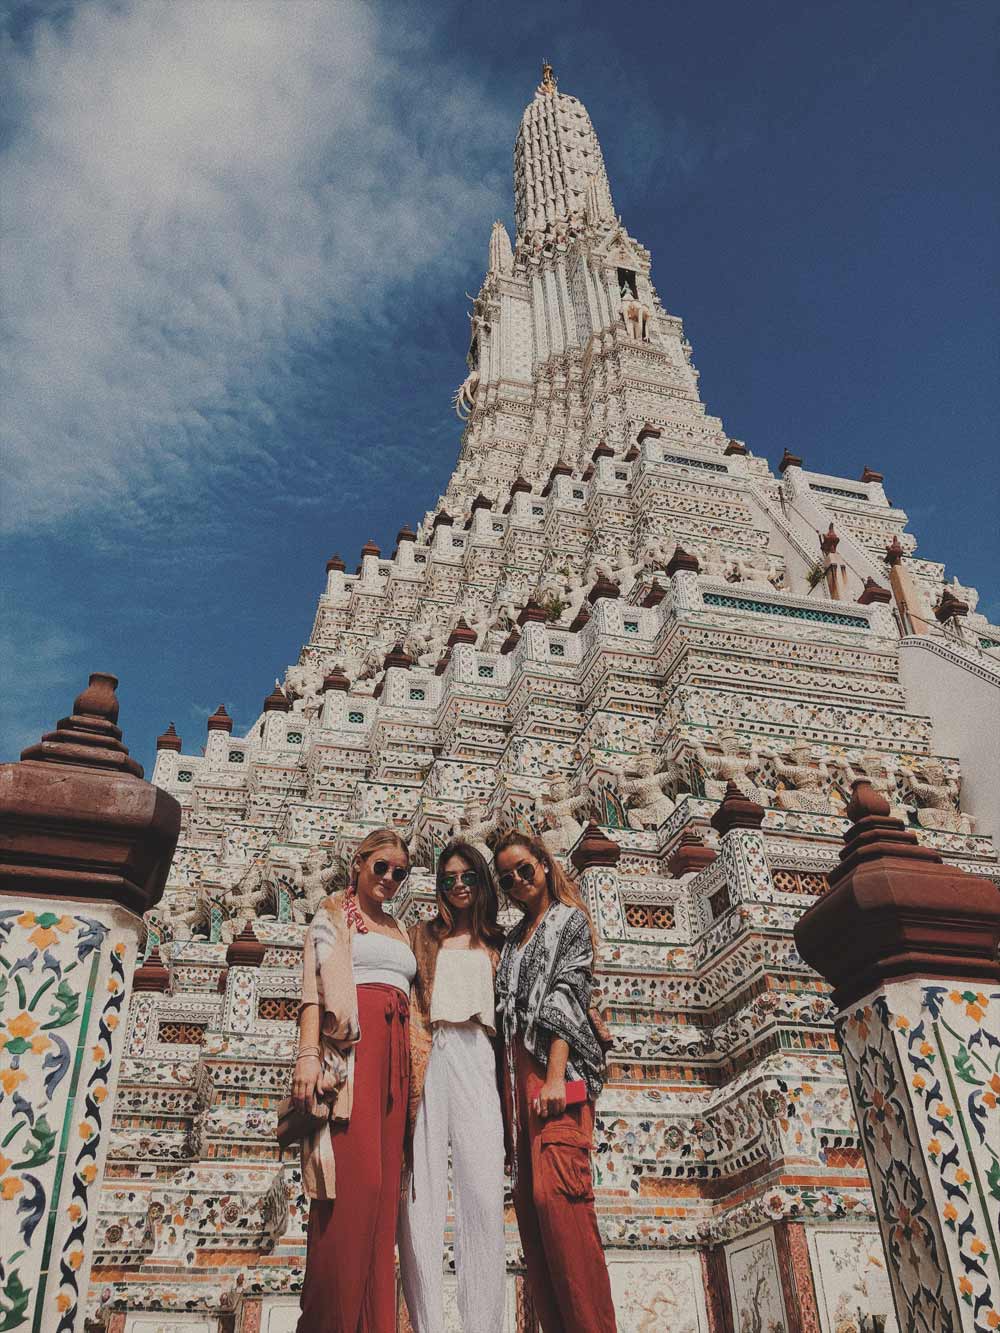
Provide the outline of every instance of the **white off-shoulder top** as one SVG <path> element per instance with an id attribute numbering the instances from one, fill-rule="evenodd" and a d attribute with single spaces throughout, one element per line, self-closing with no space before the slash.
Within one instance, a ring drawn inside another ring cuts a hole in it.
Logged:
<path id="1" fill-rule="evenodd" d="M 353 972 L 356 985 L 377 984 L 394 986 L 408 995 L 416 973 L 416 959 L 408 944 L 402 940 L 371 931 L 364 933 L 359 932 L 353 933 L 351 943 Z"/>

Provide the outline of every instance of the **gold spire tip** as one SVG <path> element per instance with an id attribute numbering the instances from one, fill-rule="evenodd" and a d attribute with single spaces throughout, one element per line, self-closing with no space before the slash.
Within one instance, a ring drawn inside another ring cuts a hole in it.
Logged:
<path id="1" fill-rule="evenodd" d="M 552 65 L 547 60 L 543 60 L 542 69 L 542 79 L 540 87 L 542 91 L 550 95 L 555 93 L 556 89 L 556 82 Z"/>

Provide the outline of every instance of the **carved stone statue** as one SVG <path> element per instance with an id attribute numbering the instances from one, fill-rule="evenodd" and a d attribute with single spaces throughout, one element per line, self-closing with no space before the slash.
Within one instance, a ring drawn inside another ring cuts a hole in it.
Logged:
<path id="1" fill-rule="evenodd" d="M 765 591 L 770 591 L 773 586 L 770 581 L 773 573 L 773 565 L 767 553 L 760 550 L 755 550 L 736 558 L 735 567 L 738 581 L 742 584 Z"/>
<path id="2" fill-rule="evenodd" d="M 956 779 L 948 777 L 944 768 L 938 761 L 928 759 L 920 762 L 915 768 L 908 784 L 917 805 L 916 816 L 919 824 L 926 829 L 970 835 L 973 831 L 973 818 L 958 809 L 960 785 Z"/>
<path id="3" fill-rule="evenodd" d="M 792 745 L 788 756 L 792 762 L 785 762 L 780 753 L 773 750 L 760 750 L 761 757 L 770 759 L 778 775 L 791 786 L 791 790 L 778 790 L 774 796 L 774 802 L 779 808 L 787 810 L 803 810 L 815 813 L 829 814 L 836 812 L 828 794 L 830 775 L 825 760 L 814 761 L 813 748 L 809 743 L 799 740 Z"/>
<path id="4" fill-rule="evenodd" d="M 678 766 L 672 762 L 659 771 L 655 757 L 649 754 L 640 754 L 615 772 L 616 786 L 624 799 L 631 798 L 631 804 L 626 811 L 626 818 L 630 827 L 637 830 L 659 827 L 674 810 L 675 804 L 672 798 L 666 794 L 665 787 L 675 780 L 679 772 Z"/>
<path id="5" fill-rule="evenodd" d="M 292 711 L 309 715 L 314 714 L 319 708 L 322 702 L 322 686 L 325 672 L 319 666 L 307 663 L 301 663 L 289 667 L 286 672 L 284 688 L 285 692 L 292 701 Z"/>
<path id="6" fill-rule="evenodd" d="M 701 549 L 699 553 L 699 561 L 702 574 L 715 579 L 726 579 L 730 568 L 730 562 L 724 555 L 718 543 L 711 543 Z"/>
<path id="7" fill-rule="evenodd" d="M 549 781 L 548 788 L 535 802 L 535 817 L 542 825 L 542 838 L 549 850 L 555 853 L 566 851 L 575 844 L 582 834 L 583 826 L 575 817 L 578 812 L 588 810 L 594 799 L 591 789 L 574 794 L 572 784 L 564 778 L 555 775 Z"/>
<path id="8" fill-rule="evenodd" d="M 759 756 L 752 742 L 745 744 L 733 729 L 725 729 L 719 736 L 720 754 L 709 754 L 700 742 L 692 747 L 700 763 L 708 776 L 705 784 L 707 796 L 713 799 L 723 799 L 728 781 L 732 781 L 744 796 L 760 804 L 768 805 L 770 794 L 768 790 L 755 784 L 749 775 L 758 771 L 761 765 Z"/>
<path id="9" fill-rule="evenodd" d="M 293 896 L 292 909 L 293 919 L 306 922 L 310 921 L 323 900 L 335 887 L 340 867 L 332 862 L 331 849 L 318 845 L 310 848 L 296 870 L 293 882 Z"/>
<path id="10" fill-rule="evenodd" d="M 418 621 L 411 625 L 404 639 L 404 648 L 420 667 L 434 667 L 444 652 L 447 636 L 446 631 L 428 616 L 424 616 Z"/>
<path id="11" fill-rule="evenodd" d="M 677 545 L 676 539 L 672 533 L 668 532 L 661 535 L 656 535 L 648 537 L 641 547 L 638 567 L 641 572 L 653 572 L 665 569 L 673 555 Z"/>
<path id="12" fill-rule="evenodd" d="M 229 914 L 229 924 L 235 922 L 235 926 L 231 927 L 233 936 L 239 933 L 245 920 L 249 917 L 261 915 L 263 908 L 271 902 L 273 891 L 261 861 L 257 860 L 237 885 L 229 890 L 222 896 L 221 904 Z"/>
<path id="13" fill-rule="evenodd" d="M 482 798 L 473 794 L 465 800 L 462 814 L 455 819 L 449 829 L 449 838 L 460 838 L 476 847 L 483 855 L 489 857 L 490 853 L 487 841 L 488 837 L 500 829 L 499 821 L 488 818 Z"/>
<path id="14" fill-rule="evenodd" d="M 649 342 L 648 329 L 652 314 L 648 306 L 633 294 L 627 285 L 623 285 L 620 292 L 621 300 L 620 315 L 629 338 L 635 342 Z"/>
<path id="15" fill-rule="evenodd" d="M 460 420 L 466 420 L 473 410 L 480 382 L 480 373 L 478 369 L 473 369 L 455 392 L 452 400 L 455 411 Z"/>

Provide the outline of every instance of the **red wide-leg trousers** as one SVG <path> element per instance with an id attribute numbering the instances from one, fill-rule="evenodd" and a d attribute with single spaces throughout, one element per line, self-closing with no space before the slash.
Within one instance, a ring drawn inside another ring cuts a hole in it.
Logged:
<path id="1" fill-rule="evenodd" d="M 527 1086 L 529 1075 L 544 1081 L 544 1071 L 517 1040 L 514 1050 L 515 1090 L 517 1106 L 517 1178 L 512 1191 L 532 1300 L 544 1333 L 616 1333 L 616 1321 L 609 1278 L 595 1212 L 590 1159 L 593 1146 L 593 1109 L 590 1101 L 570 1107 L 560 1116 L 542 1120 L 532 1108 Z M 504 1078 L 505 1108 L 509 1126 L 513 1108 L 509 1079 Z"/>
<path id="2" fill-rule="evenodd" d="M 397 987 L 371 984 L 357 986 L 361 1038 L 356 1048 L 353 1103 L 350 1121 L 331 1129 L 336 1171 L 336 1197 L 333 1201 L 313 1200 L 310 1211 L 305 1275 L 297 1333 L 396 1333 L 396 1312 L 394 1255 L 409 1085 L 409 999 Z"/>

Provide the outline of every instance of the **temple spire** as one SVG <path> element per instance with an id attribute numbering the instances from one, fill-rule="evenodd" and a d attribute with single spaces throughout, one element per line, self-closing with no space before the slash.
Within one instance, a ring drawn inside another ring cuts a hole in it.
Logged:
<path id="1" fill-rule="evenodd" d="M 546 60 L 542 69 L 542 79 L 523 115 L 515 146 L 515 216 L 517 241 L 583 222 L 585 217 L 613 221 L 614 209 L 601 148 L 587 111 L 578 99 L 559 91 L 551 65 Z"/>

